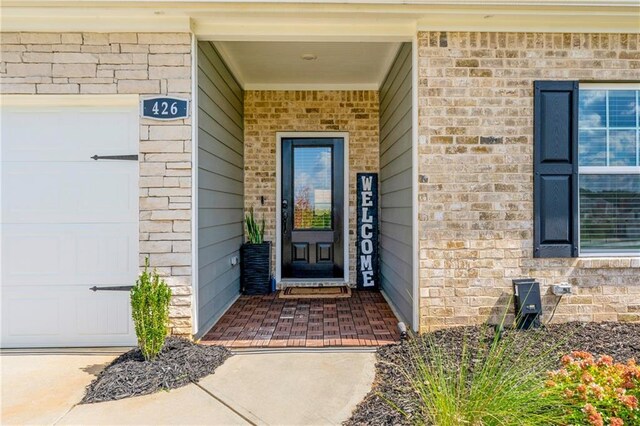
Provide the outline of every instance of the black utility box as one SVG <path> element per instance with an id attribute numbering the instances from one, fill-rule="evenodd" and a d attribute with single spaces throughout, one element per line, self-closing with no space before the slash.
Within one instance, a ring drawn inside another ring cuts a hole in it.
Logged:
<path id="1" fill-rule="evenodd" d="M 513 281 L 516 319 L 516 327 L 520 329 L 539 328 L 540 324 L 540 319 L 542 312 L 540 289 L 539 283 L 532 279 L 514 279 Z"/>

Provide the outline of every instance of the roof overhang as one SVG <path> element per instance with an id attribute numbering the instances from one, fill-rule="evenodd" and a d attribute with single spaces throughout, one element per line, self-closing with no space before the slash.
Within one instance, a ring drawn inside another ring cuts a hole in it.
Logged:
<path id="1" fill-rule="evenodd" d="M 412 39 L 416 30 L 516 32 L 530 31 L 553 32 L 595 32 L 640 33 L 640 2 L 633 0 L 529 0 L 516 2 L 512 0 L 355 0 L 348 1 L 317 0 L 313 3 L 285 0 L 226 1 L 222 0 L 75 0 L 4 0 L 2 4 L 2 31 L 94 31 L 101 32 L 124 31 L 148 31 L 161 32 L 192 31 L 201 39 L 211 40 L 314 41 L 404 41 Z"/>

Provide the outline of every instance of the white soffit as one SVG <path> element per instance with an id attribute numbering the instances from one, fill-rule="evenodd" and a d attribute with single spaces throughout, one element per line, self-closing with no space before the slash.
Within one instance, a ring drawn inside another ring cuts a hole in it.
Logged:
<path id="1" fill-rule="evenodd" d="M 377 90 L 385 76 L 401 44 L 394 42 L 241 42 L 226 41 L 214 43 L 245 90 L 337 90 L 346 89 Z M 302 58 L 306 55 L 310 55 L 316 59 L 306 60 Z"/>

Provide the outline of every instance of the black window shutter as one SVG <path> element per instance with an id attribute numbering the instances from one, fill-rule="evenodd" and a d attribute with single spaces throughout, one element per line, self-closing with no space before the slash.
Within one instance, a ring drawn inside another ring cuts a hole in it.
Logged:
<path id="1" fill-rule="evenodd" d="M 577 257 L 578 251 L 578 81 L 535 81 L 534 86 L 534 257 L 550 258 Z"/>

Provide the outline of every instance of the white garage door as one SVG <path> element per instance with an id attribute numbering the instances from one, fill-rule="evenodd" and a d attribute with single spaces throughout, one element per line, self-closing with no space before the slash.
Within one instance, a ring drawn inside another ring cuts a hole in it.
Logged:
<path id="1" fill-rule="evenodd" d="M 90 159 L 95 156 L 138 154 L 138 122 L 136 101 L 130 98 L 34 97 L 25 106 L 23 97 L 5 97 L 2 104 L 1 139 L 1 234 L 2 347 L 42 347 L 130 345 L 135 343 L 127 291 L 91 291 L 90 287 L 114 287 L 134 284 L 138 271 L 138 161 Z"/>

